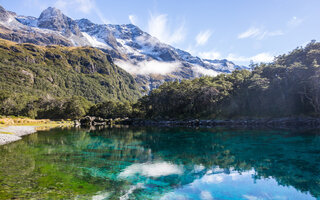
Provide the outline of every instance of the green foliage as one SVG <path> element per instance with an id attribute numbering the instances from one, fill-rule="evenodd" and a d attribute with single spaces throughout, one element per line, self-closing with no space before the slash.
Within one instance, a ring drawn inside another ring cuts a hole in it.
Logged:
<path id="1" fill-rule="evenodd" d="M 110 56 L 95 48 L 85 47 L 73 47 L 51 46 L 44 47 L 31 44 L 18 44 L 0 39 L 0 115 L 22 115 L 31 117 L 46 118 L 74 118 L 84 115 L 88 110 L 91 105 L 89 102 L 96 103 L 109 100 L 118 101 L 134 101 L 141 95 L 133 77 L 129 74 L 115 65 Z"/>
<path id="2" fill-rule="evenodd" d="M 103 119 L 116 118 L 123 118 L 128 117 L 130 116 L 132 112 L 132 108 L 130 104 L 127 102 L 119 102 L 107 101 L 95 105 L 91 107 L 89 112 L 88 114 L 93 116 L 100 117 L 105 118 Z"/>
<path id="3" fill-rule="evenodd" d="M 132 107 L 138 110 L 139 115 L 148 118 L 193 118 L 197 117 L 206 118 L 231 118 L 254 117 L 285 117 L 305 115 L 314 116 L 320 116 L 320 68 L 318 64 L 320 61 L 320 44 L 313 41 L 304 48 L 298 48 L 288 54 L 277 57 L 274 63 L 256 65 L 253 71 L 242 70 L 240 71 L 236 70 L 230 75 L 222 74 L 215 77 L 205 77 L 177 82 L 166 83 L 154 90 L 147 96 L 143 97 Z"/>
<path id="4" fill-rule="evenodd" d="M 113 64 L 109 56 L 94 48 L 75 48 L 55 46 L 41 47 L 29 44 L 16 44 L 4 40 L 0 40 L 0 106 L 0 115 L 19 115 L 37 118 L 70 119 L 78 118 L 86 114 L 107 118 L 131 117 L 140 118 L 173 119 L 202 118 L 285 117 L 296 116 L 320 116 L 320 68 L 318 64 L 320 60 L 320 44 L 313 41 L 304 48 L 297 48 L 288 54 L 277 57 L 273 63 L 256 65 L 252 71 L 242 70 L 237 70 L 230 74 L 221 74 L 215 77 L 203 77 L 190 80 L 167 82 L 132 104 L 127 102 L 134 102 L 140 95 L 133 77 Z"/>

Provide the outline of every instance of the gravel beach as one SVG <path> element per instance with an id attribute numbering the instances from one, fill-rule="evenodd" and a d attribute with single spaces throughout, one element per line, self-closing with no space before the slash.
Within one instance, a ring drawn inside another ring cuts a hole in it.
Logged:
<path id="1" fill-rule="evenodd" d="M 22 139 L 21 137 L 27 135 L 31 134 L 36 132 L 36 126 L 10 126 L 6 127 L 0 128 L 0 145 L 8 144 L 9 143 Z M 10 134 L 4 134 L 6 133 L 12 133 Z"/>

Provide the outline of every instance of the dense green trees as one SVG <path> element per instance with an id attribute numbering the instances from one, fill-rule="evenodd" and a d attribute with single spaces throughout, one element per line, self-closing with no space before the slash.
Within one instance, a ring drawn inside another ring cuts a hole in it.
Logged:
<path id="1" fill-rule="evenodd" d="M 105 102 L 99 103 L 91 107 L 88 113 L 88 115 L 99 117 L 106 119 L 111 118 L 125 118 L 131 116 L 132 110 L 132 109 L 131 105 L 127 102 L 121 102 L 107 101 Z"/>
<path id="2" fill-rule="evenodd" d="M 129 74 L 114 64 L 110 56 L 95 48 L 86 47 L 39 46 L 31 44 L 19 44 L 1 39 L 0 41 L 0 115 L 21 115 L 36 118 L 66 119 L 71 118 L 77 118 L 86 114 L 92 104 L 105 101 L 134 101 L 139 98 L 140 92 L 134 78 Z"/>
<path id="3" fill-rule="evenodd" d="M 77 118 L 87 114 L 105 118 L 122 118 L 126 117 L 137 118 L 168 119 L 211 118 L 250 118 L 273 117 L 310 116 L 320 116 L 320 58 L 320 44 L 313 41 L 304 48 L 297 48 L 288 54 L 277 57 L 273 63 L 267 64 L 254 65 L 252 71 L 244 70 L 237 70 L 230 74 L 221 74 L 215 77 L 203 77 L 190 80 L 167 82 L 136 101 L 139 95 L 134 80 L 127 74 L 110 63 L 111 68 L 102 66 L 104 57 L 94 50 L 90 49 L 62 50 L 57 52 L 33 46 L 13 45 L 18 50 L 12 51 L 2 50 L 6 48 L 12 49 L 12 45 L 0 44 L 0 55 L 4 58 L 0 63 L 1 72 L 0 79 L 0 115 L 20 115 L 32 117 L 57 119 L 62 118 Z M 22 57 L 14 52 L 23 51 L 29 60 L 21 62 Z M 57 62 L 54 58 L 61 54 Z M 38 55 L 45 56 L 42 61 Z M 30 63 L 30 58 L 35 59 Z M 98 59 L 98 63 L 93 62 Z"/>
<path id="4" fill-rule="evenodd" d="M 24 94 L 18 94 L 12 93 L 11 95 L 4 91 L 0 91 L 0 111 L 1 115 L 14 115 L 25 116 L 33 118 L 37 118 L 64 119 L 75 119 L 85 115 L 93 104 L 84 98 L 77 96 L 73 96 L 69 98 L 59 98 L 48 96 L 37 98 L 33 96 L 29 96 Z"/>
<path id="5" fill-rule="evenodd" d="M 304 48 L 298 48 L 287 55 L 278 56 L 273 63 L 256 65 L 251 72 L 246 70 L 236 71 L 229 75 L 223 74 L 213 77 L 204 77 L 192 80 L 184 80 L 180 82 L 165 83 L 157 89 L 152 91 L 149 95 L 141 98 L 136 105 L 145 118 L 194 118 L 198 117 L 205 118 L 237 118 L 248 117 L 252 118 L 261 117 L 279 117 L 302 116 L 320 116 L 320 68 L 318 64 L 320 61 L 320 44 L 313 41 Z"/>

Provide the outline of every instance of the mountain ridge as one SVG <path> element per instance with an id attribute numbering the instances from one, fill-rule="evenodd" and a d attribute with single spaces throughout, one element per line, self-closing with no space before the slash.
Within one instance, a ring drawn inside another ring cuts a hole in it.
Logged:
<path id="1" fill-rule="evenodd" d="M 225 60 L 212 60 L 202 59 L 180 49 L 175 48 L 158 40 L 158 39 L 143 31 L 138 27 L 132 24 L 117 25 L 109 24 L 96 24 L 87 19 L 74 20 L 64 14 L 58 9 L 50 7 L 42 12 L 38 18 L 34 17 L 17 15 L 5 10 L 4 8 L 0 9 L 0 37 L 9 40 L 17 42 L 28 42 L 41 45 L 58 44 L 65 46 L 90 46 L 98 48 L 111 55 L 117 65 L 129 72 L 134 76 L 143 89 L 150 90 L 157 87 L 165 81 L 188 79 L 206 75 L 213 76 L 222 73 L 229 73 L 237 69 L 247 69 L 247 67 L 235 65 L 233 62 Z M 10 34 L 5 34 L 3 30 L 9 30 Z"/>

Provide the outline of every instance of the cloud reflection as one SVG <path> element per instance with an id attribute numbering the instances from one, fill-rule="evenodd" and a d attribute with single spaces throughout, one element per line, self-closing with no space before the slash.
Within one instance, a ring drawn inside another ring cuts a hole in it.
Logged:
<path id="1" fill-rule="evenodd" d="M 132 176 L 139 174 L 148 177 L 156 177 L 172 175 L 176 174 L 178 175 L 183 174 L 184 170 L 183 171 L 183 167 L 173 164 L 166 162 L 159 162 L 153 163 L 149 162 L 151 163 L 140 163 L 131 165 L 126 168 L 119 174 L 119 178 L 124 178 Z"/>

